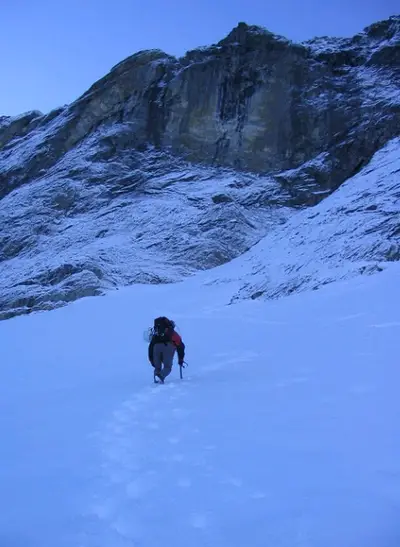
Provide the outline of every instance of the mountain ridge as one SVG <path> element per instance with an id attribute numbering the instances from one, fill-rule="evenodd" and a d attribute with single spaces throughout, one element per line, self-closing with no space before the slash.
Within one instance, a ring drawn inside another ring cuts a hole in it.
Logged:
<path id="1" fill-rule="evenodd" d="M 241 23 L 217 44 L 193 50 L 178 59 L 158 50 L 139 52 L 122 61 L 73 103 L 42 116 L 37 110 L 14 118 L 0 117 L 0 296 L 4 317 L 48 308 L 128 282 L 170 282 L 201 269 L 212 268 L 239 256 L 300 209 L 316 205 L 368 165 L 374 154 L 400 133 L 400 16 L 372 25 L 352 38 L 318 39 L 297 45 L 268 31 Z M 76 237 L 64 236 L 65 230 Z"/>

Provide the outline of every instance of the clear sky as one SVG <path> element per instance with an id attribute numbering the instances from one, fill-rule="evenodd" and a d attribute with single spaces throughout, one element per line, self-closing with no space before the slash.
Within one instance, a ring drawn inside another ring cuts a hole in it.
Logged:
<path id="1" fill-rule="evenodd" d="M 0 0 L 0 114 L 12 115 L 34 109 L 46 112 L 58 106 L 71 102 L 84 92 L 92 83 L 106 74 L 110 68 L 128 56 L 141 49 L 158 48 L 174 55 L 181 55 L 189 49 L 219 41 L 240 21 L 263 26 L 294 41 L 300 41 L 317 36 L 350 36 L 360 31 L 369 24 L 400 12 L 399 0 L 161 0 Z"/>

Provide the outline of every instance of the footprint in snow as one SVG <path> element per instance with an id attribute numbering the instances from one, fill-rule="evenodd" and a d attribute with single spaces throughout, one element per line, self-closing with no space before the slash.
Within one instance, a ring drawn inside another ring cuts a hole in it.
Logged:
<path id="1" fill-rule="evenodd" d="M 192 484 L 191 480 L 190 479 L 186 477 L 183 477 L 179 479 L 177 485 L 181 488 L 189 488 Z"/>
<path id="2" fill-rule="evenodd" d="M 203 529 L 207 527 L 208 525 L 208 519 L 206 515 L 202 513 L 196 513 L 191 516 L 190 522 L 193 527 L 199 529 Z"/>
<path id="3" fill-rule="evenodd" d="M 267 497 L 265 493 L 261 491 L 256 491 L 258 492 L 254 492 L 251 496 L 252 499 L 258 500 L 265 499 Z"/>
<path id="4" fill-rule="evenodd" d="M 184 455 L 179 453 L 177 453 L 173 455 L 172 454 L 171 461 L 179 463 L 183 461 L 184 461 Z"/>
<path id="5" fill-rule="evenodd" d="M 291 386 L 294 384 L 299 384 L 304 383 L 308 381 L 308 377 L 294 377 L 288 379 L 284 381 L 278 382 L 275 386 L 279 388 L 283 388 Z"/>
<path id="6" fill-rule="evenodd" d="M 367 385 L 357 385 L 359 386 L 354 386 L 349 389 L 350 393 L 357 394 L 359 395 L 373 393 L 374 389 L 373 386 Z"/>
<path id="7" fill-rule="evenodd" d="M 145 494 L 149 492 L 154 488 L 155 484 L 155 478 L 154 473 L 149 473 L 145 474 L 132 481 L 127 484 L 126 488 L 126 492 L 129 498 L 134 499 L 139 499 Z"/>
<path id="8" fill-rule="evenodd" d="M 239 488 L 243 486 L 243 481 L 239 478 L 235 477 L 231 477 L 221 482 L 225 483 L 223 484 L 228 484 Z"/>
<path id="9" fill-rule="evenodd" d="M 181 440 L 177 437 L 171 437 L 167 439 L 170 444 L 178 444 L 180 441 Z"/>

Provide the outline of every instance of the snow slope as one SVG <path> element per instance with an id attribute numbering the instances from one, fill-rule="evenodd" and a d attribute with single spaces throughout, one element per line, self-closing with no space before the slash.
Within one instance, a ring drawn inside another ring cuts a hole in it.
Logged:
<path id="1" fill-rule="evenodd" d="M 19 187 L 0 201 L 0 319 L 41 309 L 49 309 L 83 296 L 96 295 L 112 287 L 135 283 L 153 283 L 177 281 L 199 269 L 209 268 L 227 261 L 248 249 L 274 226 L 281 224 L 291 214 L 290 194 L 273 179 L 224 169 L 195 166 L 156 150 L 149 150 L 144 153 L 125 150 L 111 161 L 97 161 L 92 157 L 99 152 L 101 143 L 112 137 L 123 126 L 116 124 L 107 130 L 101 129 L 69 152 L 41 178 Z"/>
<path id="2" fill-rule="evenodd" d="M 207 277 L 207 283 L 224 283 L 235 280 L 240 287 L 234 299 L 263 297 L 273 298 L 303 290 L 317 289 L 324 285 L 338 280 L 380 271 L 386 264 L 400 259 L 400 137 L 388 142 L 357 175 L 349 179 L 336 191 L 314 207 L 302 210 L 292 215 L 285 224 L 273 230 L 247 252 L 226 265 L 212 270 Z"/>
<path id="3" fill-rule="evenodd" d="M 130 287 L 99 297 L 79 300 L 69 306 L 0 323 L 0 343 L 3 354 L 1 371 L 0 456 L 0 544 L 9 547 L 154 547 L 165 546 L 274 547 L 394 547 L 400 544 L 400 451 L 398 343 L 400 324 L 400 266 L 394 263 L 382 273 L 332 284 L 316 292 L 304 292 L 275 302 L 249 301 L 227 306 L 240 281 L 204 286 L 205 273 L 175 285 Z M 157 313 L 166 313 L 177 321 L 187 345 L 188 368 L 181 382 L 176 367 L 165 386 L 153 386 L 142 333 Z"/>

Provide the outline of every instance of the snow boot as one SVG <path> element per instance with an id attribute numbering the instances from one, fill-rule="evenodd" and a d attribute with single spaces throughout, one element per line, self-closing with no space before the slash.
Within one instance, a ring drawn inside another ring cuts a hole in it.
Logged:
<path id="1" fill-rule="evenodd" d="M 154 375 L 154 381 L 157 383 L 164 383 L 164 378 L 161 373 L 162 372 L 155 372 Z M 156 379 L 157 377 L 158 379 L 158 380 Z"/>

